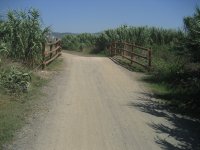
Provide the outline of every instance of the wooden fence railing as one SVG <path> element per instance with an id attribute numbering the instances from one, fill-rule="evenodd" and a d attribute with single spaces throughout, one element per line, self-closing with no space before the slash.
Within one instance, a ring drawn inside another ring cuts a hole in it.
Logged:
<path id="1" fill-rule="evenodd" d="M 151 60 L 152 62 L 151 55 L 151 49 L 145 48 L 131 43 L 123 42 L 112 42 L 108 47 L 107 49 L 111 57 L 117 55 L 119 55 L 126 59 L 130 61 L 131 64 L 135 63 L 141 66 L 142 66 L 147 69 L 150 70 L 151 66 Z"/>
<path id="2" fill-rule="evenodd" d="M 59 56 L 61 55 L 61 48 L 62 50 L 61 46 L 61 42 L 60 40 L 56 40 L 55 42 L 43 44 L 43 51 L 42 53 L 43 57 L 42 68 L 43 70 L 46 66 L 47 65 Z M 48 49 L 49 46 L 49 51 Z"/>

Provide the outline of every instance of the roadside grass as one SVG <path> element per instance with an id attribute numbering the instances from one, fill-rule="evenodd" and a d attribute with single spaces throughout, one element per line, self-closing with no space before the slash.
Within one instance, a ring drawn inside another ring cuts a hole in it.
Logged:
<path id="1" fill-rule="evenodd" d="M 172 111 L 172 112 L 190 116 L 192 117 L 199 118 L 200 108 L 199 110 L 198 101 L 199 98 L 197 93 L 189 93 L 184 90 L 180 87 L 176 86 L 174 86 L 171 84 L 163 82 L 157 81 L 156 80 L 151 78 L 151 76 L 149 76 L 142 79 L 142 81 L 144 81 L 146 83 L 153 95 L 152 96 L 154 99 L 156 103 L 164 104 L 168 110 Z"/>
<path id="2" fill-rule="evenodd" d="M 36 72 L 32 72 L 34 73 L 31 73 L 31 83 L 28 92 L 24 93 L 18 94 L 7 93 L 2 87 L 0 90 L 0 150 L 4 148 L 4 144 L 11 142 L 16 132 L 17 131 L 21 129 L 26 123 L 26 118 L 32 113 L 34 105 L 41 103 L 43 94 L 41 88 L 45 85 L 50 81 L 53 76 L 51 75 L 47 78 L 40 75 Z M 58 71 L 61 68 L 62 64 L 62 59 L 58 58 L 47 67 L 45 71 L 50 72 L 54 71 Z M 27 68 L 24 69 L 31 71 Z"/>
<path id="3" fill-rule="evenodd" d="M 41 92 L 40 90 L 43 85 L 47 82 L 46 80 L 41 78 L 34 75 L 32 75 L 32 79 L 31 86 L 28 92 L 21 95 L 9 95 L 3 90 L 1 90 L 0 95 L 1 98 L 0 103 L 0 149 L 3 149 L 2 145 L 6 142 L 9 142 L 13 137 L 16 131 L 16 130 L 21 128 L 25 122 L 25 119 L 28 114 L 31 110 L 31 106 L 34 102 L 34 100 L 40 97 L 42 93 Z"/>
<path id="4" fill-rule="evenodd" d="M 60 71 L 63 66 L 63 60 L 61 55 L 60 57 L 59 57 L 49 64 L 46 68 L 47 71 Z"/>

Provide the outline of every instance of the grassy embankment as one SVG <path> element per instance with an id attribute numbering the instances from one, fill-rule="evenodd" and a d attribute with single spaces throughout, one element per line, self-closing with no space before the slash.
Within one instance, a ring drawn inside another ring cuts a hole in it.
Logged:
<path id="1" fill-rule="evenodd" d="M 31 80 L 29 84 L 29 87 L 26 92 L 24 92 L 16 91 L 15 93 L 11 93 L 5 89 L 1 87 L 0 94 L 0 145 L 0 149 L 3 149 L 3 144 L 10 142 L 14 136 L 17 130 L 18 130 L 26 124 L 28 116 L 34 111 L 34 107 L 43 103 L 42 98 L 44 95 L 44 93 L 42 93 L 42 87 L 43 87 L 53 78 L 53 74 L 51 74 L 52 70 L 54 72 L 59 70 L 62 66 L 62 60 L 61 58 L 54 60 L 51 65 L 46 68 L 45 72 L 48 72 L 49 75 L 48 78 L 40 73 L 38 73 L 42 71 L 40 70 L 35 71 L 30 74 L 31 78 Z M 7 68 L 14 67 L 18 70 L 22 70 L 27 72 L 31 72 L 32 70 L 18 63 L 8 63 L 8 62 L 1 65 L 0 71 L 2 71 L 2 68 Z M 6 60 L 3 61 L 6 62 Z"/>
<path id="2" fill-rule="evenodd" d="M 46 42 L 47 36 L 49 32 L 49 28 L 42 27 L 41 22 L 40 15 L 38 11 L 34 9 L 31 9 L 27 11 L 20 11 L 10 10 L 3 18 L 0 22 L 0 149 L 3 149 L 3 144 L 7 142 L 11 141 L 16 131 L 20 129 L 26 122 L 26 118 L 32 111 L 35 104 L 41 104 L 42 100 L 41 99 L 42 94 L 41 89 L 49 80 L 51 77 L 48 79 L 44 76 L 42 76 L 32 69 L 41 64 L 42 56 L 42 43 Z M 58 61 L 52 63 L 50 68 L 46 69 L 51 72 L 52 69 L 59 68 L 60 61 L 56 60 Z M 53 63 L 55 67 L 53 67 Z"/>

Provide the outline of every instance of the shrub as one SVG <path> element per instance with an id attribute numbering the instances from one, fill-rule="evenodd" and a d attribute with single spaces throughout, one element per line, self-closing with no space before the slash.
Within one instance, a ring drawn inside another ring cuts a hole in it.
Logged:
<path id="1" fill-rule="evenodd" d="M 10 94 L 11 93 L 26 92 L 28 89 L 29 83 L 30 85 L 31 78 L 30 73 L 29 73 L 22 71 L 21 71 L 14 67 L 10 67 L 12 68 L 6 69 L 1 70 L 0 75 L 0 86 L 7 90 Z"/>
<path id="2" fill-rule="evenodd" d="M 62 46 L 64 49 L 71 50 L 80 50 L 86 48 L 93 47 L 94 44 L 95 46 L 96 39 L 96 35 L 91 34 L 87 33 L 82 33 L 84 34 L 71 34 L 65 35 L 62 39 Z"/>
<path id="3" fill-rule="evenodd" d="M 178 74 L 182 73 L 183 72 L 184 64 L 185 64 L 183 60 L 181 58 L 177 57 L 173 58 L 168 58 L 171 60 L 166 60 L 162 58 L 156 58 L 156 59 L 153 63 L 153 71 L 152 73 L 155 79 L 158 81 L 172 82 L 177 79 Z"/>
<path id="4" fill-rule="evenodd" d="M 200 8 L 198 7 L 197 7 L 195 12 L 193 16 L 191 17 L 185 17 L 184 19 L 184 23 L 187 35 L 186 40 L 184 41 L 186 46 L 188 50 L 188 54 L 189 52 L 191 55 L 191 57 L 192 61 L 196 62 L 200 62 Z"/>

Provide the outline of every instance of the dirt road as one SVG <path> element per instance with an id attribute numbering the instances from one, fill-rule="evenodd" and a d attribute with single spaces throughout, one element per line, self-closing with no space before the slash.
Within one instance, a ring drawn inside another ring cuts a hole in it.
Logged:
<path id="1" fill-rule="evenodd" d="M 167 140 L 175 146 L 179 144 L 174 138 L 164 133 L 157 133 L 150 125 L 152 122 L 157 124 L 162 123 L 170 128 L 174 128 L 164 117 L 143 112 L 136 107 L 137 104 L 145 104 L 146 94 L 147 93 L 140 81 L 141 74 L 130 72 L 114 63 L 109 58 L 97 57 L 83 57 L 64 53 L 62 57 L 64 58 L 65 67 L 61 74 L 51 84 L 47 93 L 48 99 L 51 99 L 51 106 L 49 106 L 48 111 L 39 121 L 35 119 L 33 124 L 27 130 L 13 145 L 11 149 L 30 150 L 157 150 L 165 147 L 157 143 L 157 139 L 162 139 Z"/>

